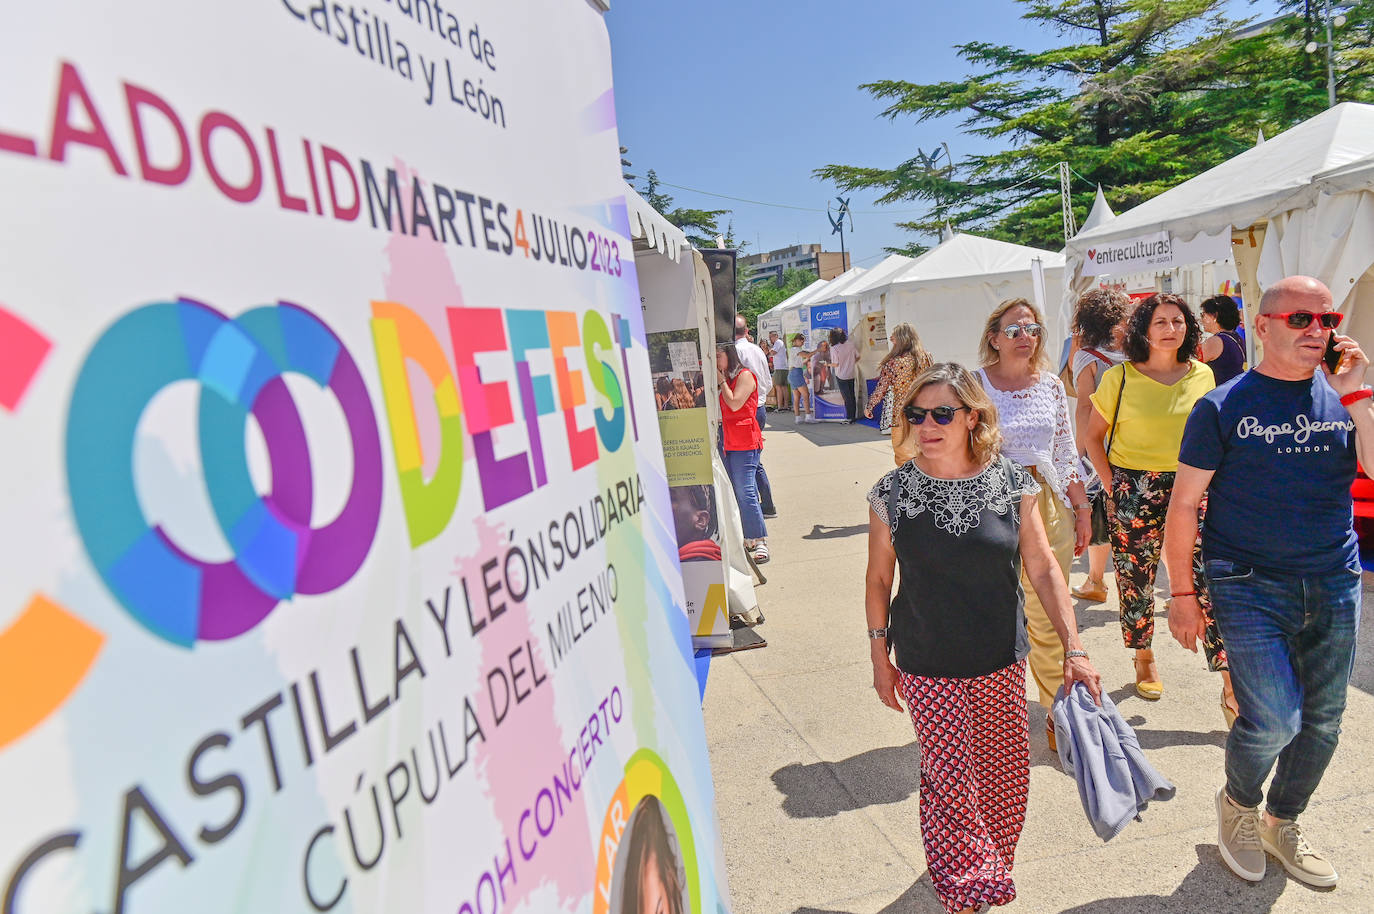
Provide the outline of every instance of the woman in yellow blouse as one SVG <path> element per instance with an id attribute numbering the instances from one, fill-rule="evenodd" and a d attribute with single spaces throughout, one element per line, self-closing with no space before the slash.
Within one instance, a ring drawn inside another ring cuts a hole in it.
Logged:
<path id="1" fill-rule="evenodd" d="M 1184 425 L 1196 401 L 1214 387 L 1213 374 L 1206 364 L 1193 359 L 1202 329 L 1183 298 L 1163 292 L 1143 300 L 1130 318 L 1123 348 L 1128 360 L 1104 372 L 1091 398 L 1094 410 L 1086 440 L 1088 454 L 1103 481 L 1109 481 L 1109 524 L 1120 599 L 1121 626 L 1126 647 L 1134 649 L 1136 691 L 1143 698 L 1156 701 L 1163 693 L 1152 648 L 1154 628 L 1154 582 L 1160 558 L 1165 517 L 1172 491 Z M 1196 593 L 1208 622 L 1204 647 L 1210 670 L 1223 672 L 1223 707 L 1229 723 L 1234 707 L 1224 649 L 1205 594 L 1199 545 L 1195 547 L 1193 581 L 1169 581 L 1173 595 Z"/>

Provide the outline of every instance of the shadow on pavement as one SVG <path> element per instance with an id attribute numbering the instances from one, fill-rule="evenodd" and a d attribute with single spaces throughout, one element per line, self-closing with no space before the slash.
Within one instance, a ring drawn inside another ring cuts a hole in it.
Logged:
<path id="1" fill-rule="evenodd" d="M 784 795 L 783 810 L 790 818 L 824 818 L 874 805 L 885 805 L 904 801 L 917 794 L 919 786 L 919 752 L 915 741 L 905 746 L 877 748 L 835 763 L 793 764 L 779 769 L 772 774 L 773 785 Z"/>
<path id="2" fill-rule="evenodd" d="M 1260 883 L 1247 883 L 1232 874 L 1221 859 L 1214 844 L 1195 845 L 1198 863 L 1169 896 L 1147 895 L 1107 898 L 1062 910 L 1064 914 L 1143 914 L 1157 912 L 1225 911 L 1229 914 L 1262 914 L 1271 910 L 1281 894 L 1285 891 L 1289 878 L 1271 859 L 1266 877 Z"/>
<path id="3" fill-rule="evenodd" d="M 811 532 L 801 537 L 806 540 L 818 540 L 845 537 L 868 533 L 868 523 L 862 524 L 839 527 L 834 527 L 818 524 L 814 525 Z"/>
<path id="4" fill-rule="evenodd" d="M 928 873 L 923 873 L 913 885 L 890 903 L 881 909 L 879 914 L 943 914 L 944 910 L 930 882 Z M 793 914 L 849 914 L 842 910 L 805 907 L 796 910 Z"/>
<path id="5" fill-rule="evenodd" d="M 1081 600 L 1075 600 L 1076 614 L 1080 633 L 1092 629 L 1120 624 L 1120 617 L 1118 612 L 1101 604 L 1091 604 Z"/>
<path id="6" fill-rule="evenodd" d="M 1061 912 L 1065 914 L 1155 914 L 1159 912 L 1176 912 L 1223 911 L 1229 914 L 1263 914 L 1270 911 L 1288 886 L 1289 879 L 1282 869 L 1271 863 L 1265 878 L 1259 883 L 1245 883 L 1229 871 L 1218 855 L 1215 845 L 1201 844 L 1194 847 L 1199 861 L 1170 895 L 1140 895 L 1106 898 L 1064 909 L 1052 898 L 1035 899 L 1022 896 L 1017 899 L 1018 904 L 1029 904 L 1028 910 Z M 880 910 L 880 914 L 920 914 L 944 911 L 930 883 L 928 873 L 924 873 L 912 886 Z M 796 910 L 793 914 L 847 914 L 844 910 L 804 907 Z"/>
<path id="7" fill-rule="evenodd" d="M 889 436 L 878 433 L 875 429 L 856 423 L 847 425 L 836 421 L 826 421 L 814 423 L 794 423 L 790 418 L 784 418 L 775 423 L 770 418 L 763 430 L 765 436 L 774 432 L 782 432 L 795 431 L 816 447 L 825 447 L 857 443 L 866 443 L 889 444 Z"/>

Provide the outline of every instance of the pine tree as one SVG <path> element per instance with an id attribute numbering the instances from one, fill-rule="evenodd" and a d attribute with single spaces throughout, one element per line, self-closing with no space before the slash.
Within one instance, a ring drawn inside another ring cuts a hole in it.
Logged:
<path id="1" fill-rule="evenodd" d="M 932 205 L 928 218 L 899 226 L 934 236 L 944 221 L 1022 243 L 1057 249 L 1063 241 L 1057 162 L 1068 161 L 1075 172 L 1073 203 L 1080 220 L 1090 206 L 1096 183 L 1105 186 L 1117 210 L 1135 205 L 1252 146 L 1258 129 L 1270 136 L 1326 108 L 1324 51 L 1308 55 L 1302 35 L 1321 25 L 1313 0 L 1286 0 L 1290 14 L 1266 28 L 1246 30 L 1223 14 L 1224 0 L 1019 0 L 1026 19 L 1065 36 L 1064 46 L 1036 52 L 982 42 L 959 45 L 959 55 L 977 70 L 962 80 L 923 85 L 899 80 L 877 81 L 860 87 L 889 105 L 881 114 L 891 119 L 908 115 L 920 122 L 960 113 L 964 131 L 1005 144 L 999 152 L 965 157 L 949 175 L 933 172 L 919 156 L 888 169 L 830 164 L 814 173 L 846 190 L 880 190 L 879 204 L 923 199 Z M 1340 38 L 1341 99 L 1370 97 L 1372 0 L 1347 5 L 1351 19 Z"/>
<path id="2" fill-rule="evenodd" d="M 652 168 L 645 175 L 645 185 L 638 190 L 647 203 L 670 223 L 684 231 L 690 244 L 697 248 L 716 248 L 716 237 L 719 233 L 718 218 L 729 213 L 728 209 L 708 210 L 674 207 L 674 198 L 660 188 L 661 182 Z"/>

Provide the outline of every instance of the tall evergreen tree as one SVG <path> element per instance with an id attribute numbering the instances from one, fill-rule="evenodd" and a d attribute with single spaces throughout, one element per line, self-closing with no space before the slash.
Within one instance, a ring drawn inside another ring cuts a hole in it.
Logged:
<path id="1" fill-rule="evenodd" d="M 650 168 L 646 173 L 644 186 L 638 189 L 647 203 L 670 223 L 684 231 L 690 244 L 698 248 L 714 248 L 719 234 L 718 219 L 732 211 L 727 209 L 709 210 L 675 207 L 673 197 L 661 189 L 661 183 L 654 170 Z"/>
<path id="2" fill-rule="evenodd" d="M 1035 52 L 978 41 L 959 45 L 959 55 L 977 70 L 962 80 L 928 84 L 886 79 L 860 87 L 886 103 L 885 117 L 913 116 L 919 123 L 946 115 L 961 114 L 963 130 L 1004 144 L 998 152 L 965 157 L 951 173 L 940 174 L 917 156 L 890 168 L 829 165 L 814 173 L 847 190 L 880 190 L 879 204 L 923 199 L 932 205 L 928 218 L 899 225 L 932 236 L 945 221 L 1010 240 L 1057 249 L 1063 241 L 1057 162 L 1068 161 L 1075 172 L 1073 203 L 1080 220 L 1090 206 L 1095 183 L 1107 187 L 1117 209 L 1133 206 L 1251 146 L 1259 129 L 1271 135 L 1326 108 L 1324 50 L 1308 55 L 1303 34 L 1321 25 L 1314 0 L 1285 0 L 1290 14 L 1266 28 L 1245 29 L 1224 15 L 1224 0 L 1017 0 L 1025 10 L 1023 17 L 1066 38 L 1063 46 Z M 1341 62 L 1341 99 L 1370 98 L 1370 0 L 1353 3 L 1337 48 Z"/>

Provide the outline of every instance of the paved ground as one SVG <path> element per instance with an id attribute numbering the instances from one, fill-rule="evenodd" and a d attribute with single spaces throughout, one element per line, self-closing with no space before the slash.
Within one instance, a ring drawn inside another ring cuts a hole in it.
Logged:
<path id="1" fill-rule="evenodd" d="M 772 561 L 764 567 L 770 582 L 758 590 L 769 647 L 715 659 L 711 668 L 704 708 L 735 914 L 887 914 L 942 911 L 929 884 L 919 835 L 917 757 L 910 720 L 880 705 L 872 689 L 862 601 L 867 511 L 863 495 L 892 464 L 887 441 L 865 426 L 783 424 L 766 430 L 765 462 L 782 516 L 769 522 Z M 1336 890 L 1315 891 L 1291 879 L 1273 861 L 1262 883 L 1245 883 L 1227 870 L 1216 852 L 1213 795 L 1222 778 L 1225 726 L 1219 707 L 1220 682 L 1200 658 L 1161 638 L 1155 643 L 1166 695 L 1153 705 L 1135 697 L 1129 653 L 1120 645 L 1115 603 L 1077 606 L 1080 629 L 1106 686 L 1139 737 L 1153 764 L 1179 787 L 1175 799 L 1155 805 L 1108 845 L 1098 840 L 1086 822 L 1074 785 L 1045 746 L 1043 711 L 1031 701 L 1032 777 L 1029 814 L 1016 859 L 1017 902 L 998 910 L 1013 912 L 1374 912 L 1374 795 L 1364 774 L 1374 753 L 1374 656 L 1361 647 L 1341 746 L 1304 820 L 1310 839 L 1328 852 L 1343 877 Z"/>

